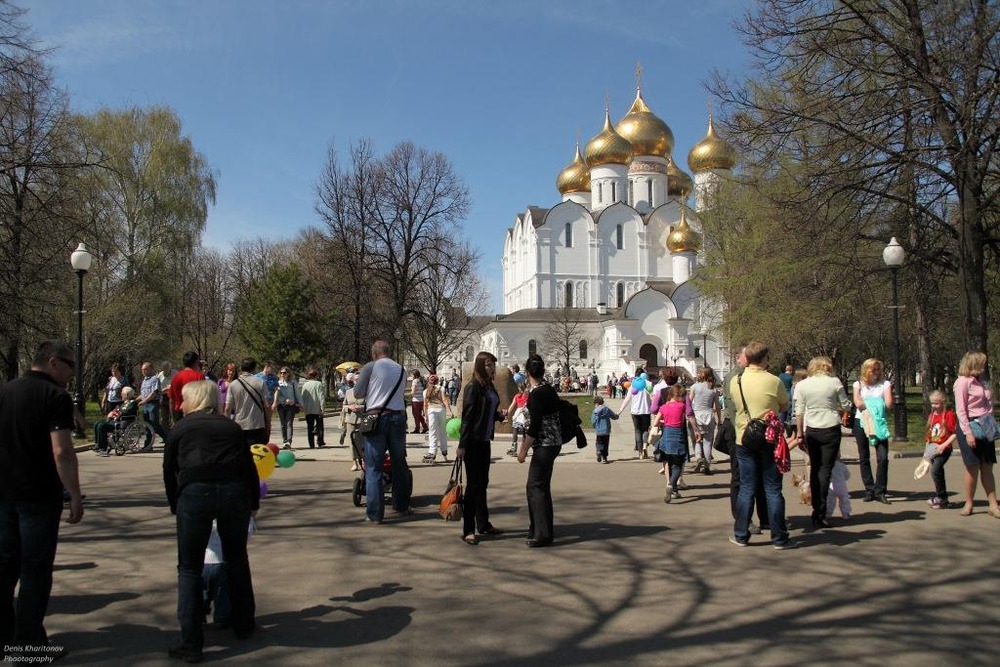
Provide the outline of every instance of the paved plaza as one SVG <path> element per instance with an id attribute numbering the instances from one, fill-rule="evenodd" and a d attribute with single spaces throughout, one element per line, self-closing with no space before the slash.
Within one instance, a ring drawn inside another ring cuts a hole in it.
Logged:
<path id="1" fill-rule="evenodd" d="M 766 664 L 995 665 L 1000 650 L 1000 523 L 979 504 L 973 517 L 928 508 L 931 480 L 913 481 L 916 459 L 890 460 L 891 506 L 860 502 L 858 467 L 851 465 L 855 516 L 819 533 L 809 528 L 809 513 L 786 477 L 787 516 L 798 550 L 778 552 L 760 535 L 745 550 L 729 545 L 728 463 L 720 461 L 713 476 L 688 474 L 684 498 L 663 504 L 664 480 L 653 463 L 634 458 L 627 421 L 615 424 L 609 465 L 596 464 L 591 431 L 587 450 L 565 447 L 553 473 L 557 545 L 547 549 L 526 549 L 525 466 L 504 455 L 510 436 L 501 436 L 493 445 L 490 494 L 493 523 L 508 532 L 472 547 L 461 542 L 461 526 L 439 519 L 437 505 L 449 474 L 449 465 L 420 465 L 426 436 L 408 435 L 408 452 L 414 475 L 413 516 L 388 518 L 384 525 L 364 525 L 364 510 L 352 505 L 348 448 L 305 449 L 304 425 L 296 433 L 296 466 L 274 471 L 249 548 L 261 633 L 248 641 L 237 642 L 229 631 L 207 630 L 205 662 L 296 665 L 580 665 L 584 664 L 691 665 Z M 162 447 L 150 453 L 107 458 L 80 452 L 86 512 L 81 525 L 63 525 L 47 626 L 52 642 L 70 649 L 64 664 L 135 665 L 169 664 L 165 649 L 177 642 L 175 525 L 165 500 L 161 475 Z M 960 489 L 961 465 L 954 457 L 947 469 L 951 491 Z M 337 444 L 340 432 L 328 427 L 327 442 Z M 854 452 L 853 441 L 845 439 L 845 453 Z"/>

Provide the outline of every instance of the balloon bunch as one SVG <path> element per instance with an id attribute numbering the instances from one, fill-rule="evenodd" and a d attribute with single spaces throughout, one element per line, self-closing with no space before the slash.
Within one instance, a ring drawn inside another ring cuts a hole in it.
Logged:
<path id="1" fill-rule="evenodd" d="M 250 449 L 260 481 L 260 497 L 265 498 L 267 494 L 267 485 L 265 481 L 270 477 L 276 467 L 289 468 L 293 466 L 296 460 L 293 452 L 289 450 L 280 450 L 273 442 L 266 445 L 260 444 L 251 445 Z"/>
<path id="2" fill-rule="evenodd" d="M 641 391 L 652 392 L 653 386 L 648 380 L 648 374 L 644 372 L 632 380 L 630 392 L 633 396 L 634 395 Z"/>

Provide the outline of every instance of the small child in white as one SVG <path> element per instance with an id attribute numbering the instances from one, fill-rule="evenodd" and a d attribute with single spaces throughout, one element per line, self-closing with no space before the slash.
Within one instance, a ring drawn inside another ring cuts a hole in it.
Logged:
<path id="1" fill-rule="evenodd" d="M 843 518 L 850 518 L 851 514 L 851 505 L 847 483 L 850 478 L 850 473 L 846 465 L 838 458 L 835 462 L 831 474 L 831 481 L 827 501 L 827 518 L 832 517 L 836 506 L 839 503 L 841 514 Z"/>
<path id="2" fill-rule="evenodd" d="M 211 533 L 206 549 L 202 576 L 204 608 L 206 617 L 211 612 L 213 616 L 213 621 L 217 629 L 224 629 L 229 627 L 231 610 L 229 597 L 227 572 L 220 537 L 218 533 L 217 522 L 213 520 Z M 256 532 L 255 518 L 251 517 L 248 526 L 248 538 Z"/>

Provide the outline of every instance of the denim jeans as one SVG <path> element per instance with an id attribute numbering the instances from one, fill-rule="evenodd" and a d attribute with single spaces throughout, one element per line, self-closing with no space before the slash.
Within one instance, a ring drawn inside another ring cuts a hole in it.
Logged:
<path id="1" fill-rule="evenodd" d="M 737 540 L 745 542 L 750 538 L 749 525 L 758 483 L 758 471 L 762 472 L 762 481 L 767 501 L 772 543 L 781 544 L 789 539 L 785 519 L 785 505 L 781 488 L 782 478 L 777 469 L 772 452 L 766 449 L 763 453 L 752 454 L 743 446 L 736 446 L 736 457 L 739 462 L 740 476 L 740 489 L 737 501 L 737 515 L 734 522 L 734 534 Z"/>
<path id="2" fill-rule="evenodd" d="M 231 624 L 236 633 L 250 633 L 254 629 L 255 602 L 246 548 L 250 511 L 250 500 L 245 482 L 227 482 L 190 483 L 181 490 L 177 505 L 178 577 L 178 618 L 180 622 L 183 648 L 201 651 L 204 641 L 202 624 L 204 617 L 203 580 L 204 556 L 211 532 L 213 518 L 217 521 L 218 531 L 226 561 L 231 608 Z"/>
<path id="3" fill-rule="evenodd" d="M 144 418 L 153 431 L 165 441 L 167 437 L 167 432 L 160 423 L 159 416 L 159 405 L 156 403 L 145 403 L 143 407 Z"/>
<path id="4" fill-rule="evenodd" d="M 858 448 L 859 466 L 861 477 L 867 493 L 877 496 L 885 495 L 887 488 L 888 450 L 888 440 L 873 439 L 871 443 L 861 427 L 861 419 L 856 419 L 854 424 L 853 431 Z M 875 446 L 876 456 L 876 473 L 873 479 L 870 457 L 870 446 Z"/>
<path id="5" fill-rule="evenodd" d="M 409 470 L 406 460 L 406 437 L 407 419 L 405 413 L 385 413 L 379 418 L 377 427 L 374 432 L 363 434 L 365 455 L 366 503 L 366 513 L 368 518 L 374 521 L 381 521 L 385 517 L 383 504 L 384 490 L 382 475 L 382 461 L 386 451 L 390 454 L 392 469 L 392 507 L 399 512 L 409 510 L 411 489 L 408 474 Z"/>
<path id="6" fill-rule="evenodd" d="M 282 439 L 282 443 L 291 443 L 293 439 L 293 427 L 295 415 L 295 407 L 291 405 L 279 405 L 278 410 Z"/>
<path id="7" fill-rule="evenodd" d="M 4 645 L 39 645 L 47 643 L 47 636 L 43 624 L 51 591 L 53 566 L 58 538 L 59 522 L 63 507 L 62 499 L 32 501 L 0 501 L 0 597 L 0 638 Z M 20 585 L 15 603 L 14 590 L 19 580 Z"/>

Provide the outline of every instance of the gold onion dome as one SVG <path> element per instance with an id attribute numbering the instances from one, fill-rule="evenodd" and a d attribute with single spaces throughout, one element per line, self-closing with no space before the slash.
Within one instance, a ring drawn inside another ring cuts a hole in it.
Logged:
<path id="1" fill-rule="evenodd" d="M 684 211 L 682 209 L 680 222 L 677 226 L 668 236 L 666 245 L 670 253 L 693 252 L 697 251 L 700 247 L 700 239 L 698 234 L 688 225 Z"/>
<path id="2" fill-rule="evenodd" d="M 611 124 L 609 112 L 606 110 L 604 127 L 600 133 L 595 136 L 587 143 L 584 154 L 585 161 L 589 168 L 607 164 L 616 164 L 627 165 L 631 161 L 633 154 L 632 144 L 616 132 Z"/>
<path id="3" fill-rule="evenodd" d="M 716 133 L 711 115 L 710 117 L 706 137 L 696 144 L 688 154 L 688 165 L 695 174 L 714 169 L 725 169 L 730 170 L 735 166 L 737 159 L 736 151 Z"/>
<path id="4" fill-rule="evenodd" d="M 670 156 L 667 165 L 667 190 L 668 196 L 674 196 L 687 197 L 690 193 L 693 187 L 693 181 L 690 175 L 680 169 Z"/>
<path id="5" fill-rule="evenodd" d="M 589 192 L 591 188 L 590 177 L 589 171 L 577 144 L 574 160 L 561 171 L 557 178 L 557 188 L 561 194 L 565 194 L 575 192 Z"/>
<path id="6" fill-rule="evenodd" d="M 615 130 L 632 145 L 634 156 L 649 156 L 666 157 L 672 152 L 674 145 L 674 137 L 670 128 L 665 122 L 651 112 L 641 95 L 641 89 L 637 89 L 636 99 L 626 115 L 621 119 Z"/>

